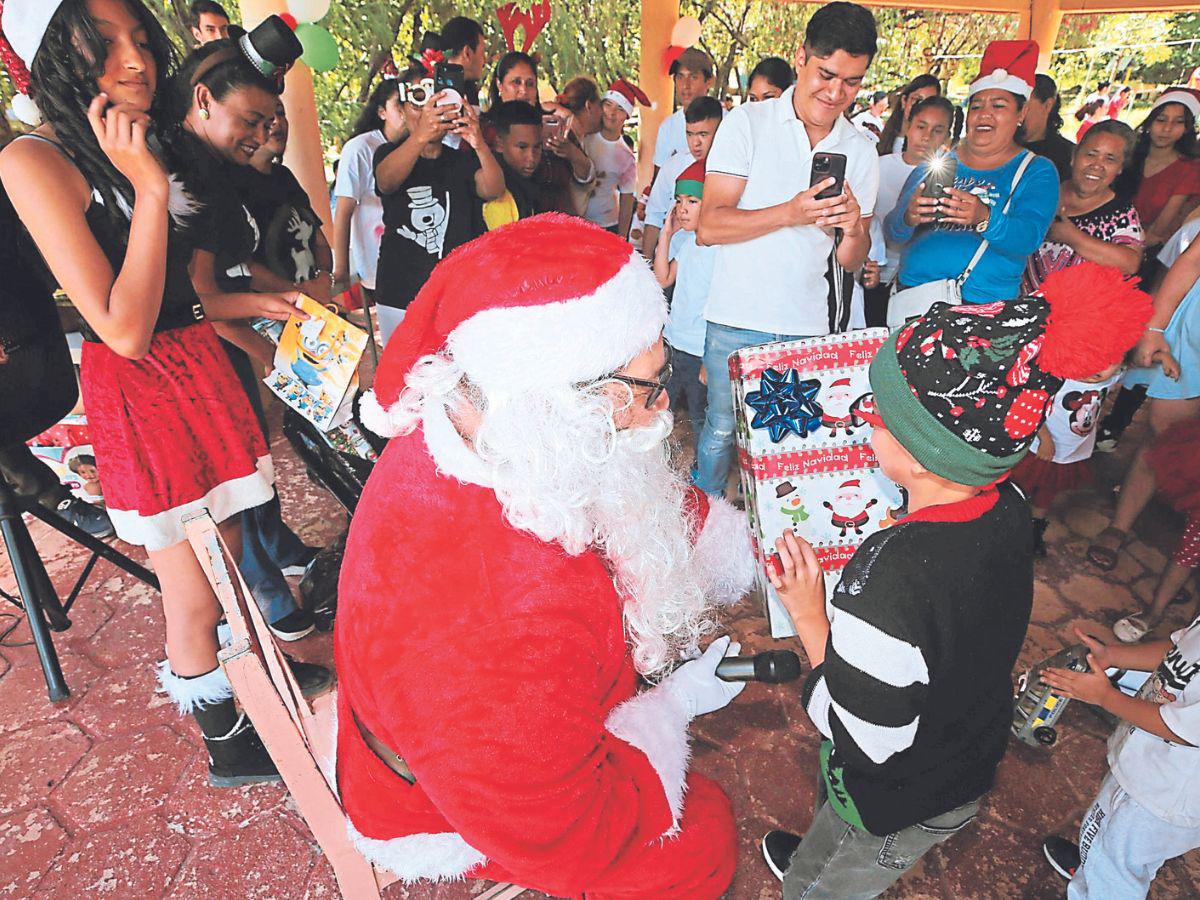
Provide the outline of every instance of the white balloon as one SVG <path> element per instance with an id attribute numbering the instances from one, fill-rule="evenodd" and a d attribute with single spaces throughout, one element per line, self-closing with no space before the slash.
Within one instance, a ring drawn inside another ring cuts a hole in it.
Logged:
<path id="1" fill-rule="evenodd" d="M 300 23 L 315 23 L 322 19 L 329 11 L 331 4 L 331 0 L 287 0 L 288 10 L 296 19 Z"/>

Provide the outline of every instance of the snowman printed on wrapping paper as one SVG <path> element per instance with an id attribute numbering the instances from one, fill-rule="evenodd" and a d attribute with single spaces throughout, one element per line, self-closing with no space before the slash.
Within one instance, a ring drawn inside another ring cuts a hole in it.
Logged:
<path id="1" fill-rule="evenodd" d="M 836 437 L 840 429 L 847 436 L 851 436 L 854 429 L 862 424 L 862 420 L 856 417 L 852 408 L 853 393 L 850 378 L 840 378 L 830 383 L 821 402 L 821 424 L 828 430 L 831 437 Z"/>
<path id="2" fill-rule="evenodd" d="M 861 537 L 863 527 L 868 524 L 869 518 L 868 510 L 878 502 L 877 497 L 865 502 L 860 479 L 851 479 L 841 483 L 831 502 L 823 501 L 822 505 L 830 511 L 832 528 L 839 530 L 838 538 L 845 538 L 850 531 Z"/>
<path id="3" fill-rule="evenodd" d="M 782 514 L 791 519 L 791 528 L 794 533 L 799 533 L 800 523 L 808 520 L 810 516 L 803 503 L 803 499 L 790 482 L 786 481 L 777 486 L 776 491 L 777 498 L 783 501 L 781 508 Z"/>
<path id="4" fill-rule="evenodd" d="M 442 258 L 445 238 L 449 222 L 449 193 L 447 192 L 445 205 L 433 198 L 431 186 L 421 186 L 408 189 L 411 229 L 403 225 L 397 227 L 397 233 L 421 246 L 430 254 Z"/>

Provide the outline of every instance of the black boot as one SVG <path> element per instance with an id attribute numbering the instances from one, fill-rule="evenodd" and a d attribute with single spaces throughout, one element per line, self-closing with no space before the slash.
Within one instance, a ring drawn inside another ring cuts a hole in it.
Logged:
<path id="1" fill-rule="evenodd" d="M 1048 520 L 1045 518 L 1032 518 L 1033 536 L 1033 552 L 1036 557 L 1046 557 L 1047 553 L 1047 548 L 1044 541 L 1044 535 L 1048 525 Z"/>
<path id="2" fill-rule="evenodd" d="M 209 784 L 214 787 L 233 787 L 262 782 L 276 782 L 281 780 L 280 774 L 246 715 L 237 713 L 232 699 L 198 709 L 193 713 L 204 734 L 204 741 L 209 754 Z"/>

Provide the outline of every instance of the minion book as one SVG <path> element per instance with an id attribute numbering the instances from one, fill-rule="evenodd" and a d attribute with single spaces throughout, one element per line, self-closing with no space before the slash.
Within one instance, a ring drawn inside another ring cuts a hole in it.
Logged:
<path id="1" fill-rule="evenodd" d="M 275 367 L 264 381 L 273 392 L 322 431 L 327 432 L 348 420 L 351 415 L 351 403 L 357 383 L 357 368 L 367 343 L 367 334 L 307 296 L 300 296 L 299 307 L 311 317 L 304 322 L 292 316 L 283 327 L 275 354 Z"/>

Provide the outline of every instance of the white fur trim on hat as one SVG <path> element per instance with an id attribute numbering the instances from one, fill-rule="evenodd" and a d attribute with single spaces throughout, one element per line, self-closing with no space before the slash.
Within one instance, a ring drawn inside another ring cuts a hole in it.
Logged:
<path id="1" fill-rule="evenodd" d="M 37 52 L 40 48 L 46 32 L 52 18 L 64 0 L 6 0 L 0 25 L 10 45 L 27 67 L 31 69 Z"/>
<path id="2" fill-rule="evenodd" d="M 750 590 L 755 580 L 757 564 L 751 541 L 746 515 L 722 497 L 710 497 L 708 514 L 693 549 L 693 566 L 702 579 L 706 594 L 711 600 L 721 605 L 735 604 Z"/>
<path id="3" fill-rule="evenodd" d="M 1168 89 L 1152 105 L 1150 112 L 1152 114 L 1159 108 L 1169 103 L 1178 103 L 1191 111 L 1194 118 L 1200 119 L 1200 100 L 1195 93 L 1187 90 L 1175 89 Z"/>
<path id="4" fill-rule="evenodd" d="M 24 94 L 16 94 L 12 101 L 12 110 L 15 116 L 22 122 L 34 128 L 38 127 L 43 121 L 41 113 L 35 102 L 28 96 Z"/>
<path id="5" fill-rule="evenodd" d="M 441 882 L 461 881 L 474 869 L 487 863 L 487 858 L 454 832 L 414 834 L 390 839 L 376 839 L 363 836 L 347 818 L 347 830 L 352 842 L 362 855 L 374 864 L 395 874 L 399 880 L 407 884 L 422 880 Z"/>
<path id="6" fill-rule="evenodd" d="M 666 322 L 667 306 L 661 289 L 643 256 L 631 250 L 629 260 L 606 282 L 589 295 L 538 306 L 492 308 L 479 313 L 458 325 L 448 336 L 447 344 L 457 364 L 491 401 L 549 384 L 565 385 L 588 382 L 617 371 L 658 339 Z"/>
<path id="7" fill-rule="evenodd" d="M 217 704 L 233 697 L 233 689 L 224 671 L 219 667 L 201 675 L 187 678 L 179 676 L 171 670 L 169 661 L 163 660 L 158 665 L 158 676 L 161 688 L 176 705 L 181 715 L 186 715 L 206 706 Z"/>
<path id="8" fill-rule="evenodd" d="M 997 89 L 1002 89 L 1027 99 L 1032 95 L 1033 86 L 1024 80 L 1002 68 L 998 68 L 985 75 L 981 76 L 971 83 L 969 90 L 969 97 L 984 90 Z"/>
<path id="9" fill-rule="evenodd" d="M 606 93 L 602 99 L 610 101 L 618 105 L 627 115 L 632 115 L 633 111 L 633 104 L 626 96 L 617 91 L 611 90 Z"/>
<path id="10" fill-rule="evenodd" d="M 688 726 L 690 719 L 681 702 L 666 688 L 659 686 L 641 692 L 613 709 L 607 717 L 606 728 L 610 733 L 642 751 L 659 776 L 672 816 L 672 827 L 664 834 L 669 835 L 677 832 L 683 812 L 686 778 L 690 757 Z"/>

